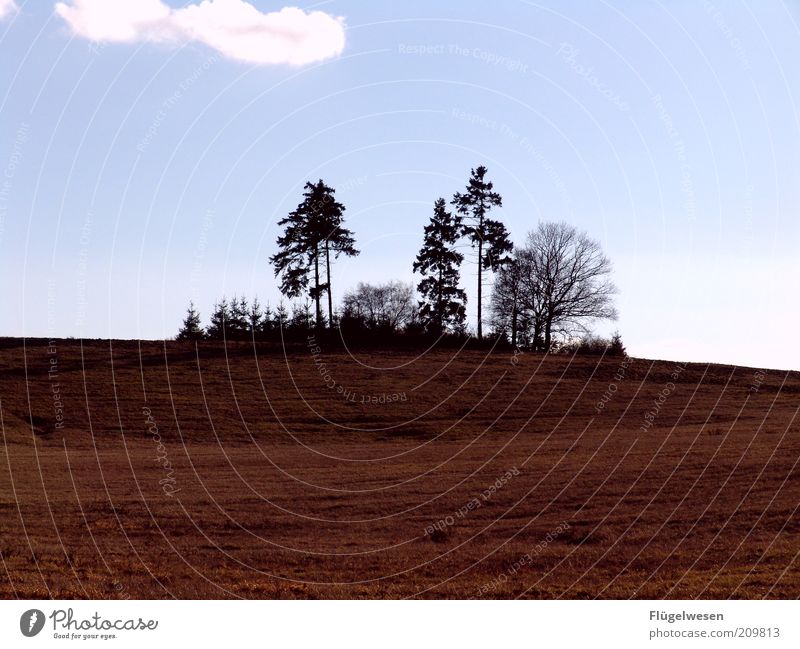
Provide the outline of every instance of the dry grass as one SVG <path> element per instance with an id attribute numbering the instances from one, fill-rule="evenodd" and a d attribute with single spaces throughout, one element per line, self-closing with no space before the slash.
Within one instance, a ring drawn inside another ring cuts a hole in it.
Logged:
<path id="1" fill-rule="evenodd" d="M 334 387 L 327 387 L 308 351 L 234 345 L 184 345 L 58 342 L 55 356 L 44 342 L 9 340 L 0 345 L 0 390 L 3 441 L 0 460 L 0 591 L 3 597 L 116 598 L 316 597 L 748 598 L 800 596 L 800 442 L 796 417 L 800 376 L 768 371 L 760 385 L 753 369 L 692 365 L 680 374 L 648 432 L 639 430 L 656 397 L 669 381 L 675 364 L 638 360 L 616 381 L 619 360 L 522 355 L 515 365 L 507 353 L 438 351 L 418 358 L 411 353 L 321 354 Z M 65 427 L 55 428 L 52 385 L 60 384 Z M 172 464 L 175 494 L 165 493 L 166 460 Z M 618 387 L 599 414 L 594 407 L 612 383 Z M 155 421 L 164 446 L 160 452 L 148 428 Z M 362 397 L 389 395 L 388 404 L 361 403 Z M 57 357 L 57 379 L 47 377 L 52 357 Z M 486 498 L 483 494 L 503 475 L 507 479 Z"/>

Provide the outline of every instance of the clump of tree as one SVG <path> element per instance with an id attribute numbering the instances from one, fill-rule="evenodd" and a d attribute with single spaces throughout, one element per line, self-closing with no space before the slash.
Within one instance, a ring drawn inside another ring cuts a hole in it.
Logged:
<path id="1" fill-rule="evenodd" d="M 256 296 L 251 303 L 244 296 L 228 299 L 224 297 L 215 303 L 207 327 L 203 328 L 199 313 L 191 302 L 176 339 L 182 341 L 193 340 L 242 341 L 269 341 L 273 342 L 292 341 L 304 338 L 315 326 L 312 304 L 309 300 L 293 303 L 290 310 L 282 301 L 274 311 L 269 306 L 263 307 Z"/>
<path id="2" fill-rule="evenodd" d="M 509 261 L 509 254 L 513 248 L 506 229 L 502 222 L 488 217 L 492 208 L 502 206 L 502 196 L 494 190 L 493 183 L 486 179 L 487 169 L 484 165 L 473 169 L 465 191 L 456 193 L 451 200 L 458 214 L 462 217 L 461 234 L 468 239 L 473 248 L 477 250 L 477 336 L 480 341 L 483 337 L 482 324 L 483 290 L 485 273 L 499 268 Z"/>
<path id="3" fill-rule="evenodd" d="M 465 291 L 459 287 L 460 267 L 464 257 L 455 247 L 461 235 L 462 221 L 460 216 L 449 213 L 444 198 L 440 198 L 435 201 L 433 214 L 428 225 L 424 229 L 424 241 L 413 265 L 413 270 L 424 277 L 416 287 L 423 299 L 419 303 L 419 315 L 425 328 L 436 335 L 448 332 L 459 332 L 463 330 L 466 316 L 466 305 L 467 297 Z"/>
<path id="4" fill-rule="evenodd" d="M 567 341 L 557 346 L 557 351 L 560 353 L 596 356 L 603 356 L 626 357 L 627 353 L 619 332 L 615 332 L 610 338 L 606 338 L 592 334 L 587 334 L 577 339 Z"/>
<path id="5" fill-rule="evenodd" d="M 452 329 L 437 333 L 430 323 L 425 324 L 420 321 L 418 304 L 413 284 L 395 280 L 382 284 L 361 283 L 353 290 L 348 292 L 344 297 L 339 319 L 339 330 L 341 337 L 337 340 L 328 340 L 329 346 L 344 342 L 348 348 L 362 346 L 379 346 L 384 348 L 389 346 L 410 347 L 435 344 L 464 346 L 465 332 Z"/>
<path id="6" fill-rule="evenodd" d="M 210 323 L 207 332 L 208 338 L 215 340 L 243 340 L 252 337 L 253 333 L 250 326 L 249 309 L 246 298 L 238 298 L 234 296 L 230 301 L 225 298 L 215 303 L 210 319 Z"/>
<path id="7" fill-rule="evenodd" d="M 400 333 L 415 322 L 416 316 L 413 285 L 396 280 L 383 284 L 359 283 L 355 289 L 345 294 L 343 301 L 341 318 L 350 328 L 355 327 L 375 332 L 390 333 Z"/>
<path id="8" fill-rule="evenodd" d="M 523 344 L 536 351 L 552 351 L 555 339 L 568 340 L 588 333 L 590 324 L 598 320 L 616 319 L 617 315 L 613 302 L 617 290 L 610 278 L 613 267 L 597 242 L 571 225 L 551 222 L 541 224 L 529 234 L 524 245 L 516 250 L 511 262 L 500 271 L 492 299 L 492 310 L 495 326 L 499 333 L 508 333 L 515 344 Z"/>
<path id="9" fill-rule="evenodd" d="M 490 307 L 491 321 L 495 333 L 513 346 L 548 352 L 561 348 L 586 353 L 626 354 L 619 333 L 609 340 L 593 338 L 589 333 L 593 322 L 617 317 L 612 297 L 618 292 L 610 278 L 613 267 L 597 242 L 567 223 L 545 222 L 529 233 L 523 245 L 514 249 L 504 224 L 490 216 L 493 209 L 502 206 L 502 198 L 487 177 L 486 166 L 473 168 L 466 189 L 453 195 L 450 212 L 444 198 L 437 198 L 429 223 L 425 226 L 422 246 L 413 263 L 413 271 L 422 277 L 416 286 L 420 300 L 415 303 L 414 285 L 396 281 L 380 284 L 361 283 L 344 295 L 338 324 L 353 342 L 366 341 L 384 342 L 402 338 L 406 344 L 441 339 L 461 343 L 466 335 L 466 293 L 460 286 L 461 264 L 466 260 L 458 245 L 465 240 L 476 252 L 477 276 L 477 339 L 483 339 L 483 289 L 490 272 L 495 278 Z M 321 181 L 305 184 L 302 202 L 278 223 L 284 230 L 277 240 L 278 251 L 270 257 L 282 294 L 292 300 L 291 312 L 282 302 L 277 309 L 263 308 L 256 299 L 250 304 L 244 297 L 216 302 L 207 329 L 203 329 L 196 309 L 191 303 L 178 335 L 178 340 L 291 340 L 336 323 L 332 293 L 332 264 L 339 256 L 358 256 L 353 233 L 344 226 L 344 206 L 335 199 L 335 190 Z M 323 298 L 327 296 L 327 318 L 323 313 Z"/>
<path id="10" fill-rule="evenodd" d="M 307 182 L 304 187 L 303 199 L 297 207 L 279 222 L 279 226 L 284 227 L 284 232 L 277 240 L 279 251 L 270 258 L 276 277 L 280 277 L 280 291 L 289 298 L 294 300 L 306 292 L 314 305 L 314 323 L 318 329 L 324 325 L 321 303 L 322 296 L 327 293 L 328 315 L 327 324 L 332 327 L 334 317 L 332 291 L 331 262 L 342 255 L 352 256 L 359 255 L 352 232 L 343 226 L 345 206 L 335 199 L 335 190 L 320 179 L 317 183 Z"/>

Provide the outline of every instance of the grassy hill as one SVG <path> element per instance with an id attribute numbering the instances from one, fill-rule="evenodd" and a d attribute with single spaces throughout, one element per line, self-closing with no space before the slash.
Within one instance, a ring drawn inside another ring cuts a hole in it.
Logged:
<path id="1" fill-rule="evenodd" d="M 272 345 L 53 341 L 0 340 L 0 409 L 3 441 L 0 462 L 0 594 L 23 597 L 796 597 L 800 596 L 800 468 L 797 373 L 634 359 L 552 356 L 479 351 L 353 352 L 299 344 L 287 349 Z"/>

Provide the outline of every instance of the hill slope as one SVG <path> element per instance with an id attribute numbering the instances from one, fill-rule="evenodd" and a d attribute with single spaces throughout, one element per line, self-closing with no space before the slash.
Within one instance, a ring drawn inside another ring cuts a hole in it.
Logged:
<path id="1" fill-rule="evenodd" d="M 4 340 L 0 346 L 0 407 L 3 441 L 0 463 L 1 593 L 6 597 L 777 597 L 800 597 L 799 439 L 797 415 L 800 375 L 711 365 L 448 350 L 425 353 L 347 353 L 300 345 L 288 351 L 271 346 L 159 343 Z"/>

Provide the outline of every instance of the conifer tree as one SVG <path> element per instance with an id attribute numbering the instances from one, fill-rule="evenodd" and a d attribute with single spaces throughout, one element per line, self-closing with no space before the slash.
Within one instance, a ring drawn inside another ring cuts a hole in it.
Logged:
<path id="1" fill-rule="evenodd" d="M 177 336 L 177 340 L 199 340 L 205 338 L 205 333 L 201 325 L 200 315 L 195 308 L 194 304 L 190 301 L 186 316 L 183 321 L 182 325 Z"/>
<path id="2" fill-rule="evenodd" d="M 466 292 L 459 287 L 460 272 L 459 268 L 464 256 L 455 249 L 455 245 L 461 234 L 462 223 L 460 217 L 447 211 L 445 200 L 439 197 L 434 204 L 434 213 L 424 231 L 424 241 L 413 265 L 413 270 L 424 277 L 416 287 L 423 299 L 420 303 L 420 316 L 430 329 L 437 333 L 462 327 L 465 319 Z"/>
<path id="3" fill-rule="evenodd" d="M 245 297 L 238 298 L 234 296 L 230 303 L 229 310 L 228 332 L 230 337 L 234 339 L 241 339 L 245 338 L 249 330 L 249 308 Z"/>
<path id="4" fill-rule="evenodd" d="M 263 315 L 261 305 L 256 295 L 253 301 L 248 312 L 248 327 L 250 335 L 255 338 L 261 331 Z"/>
<path id="5" fill-rule="evenodd" d="M 312 313 L 311 304 L 308 300 L 303 303 L 297 303 L 293 304 L 291 318 L 288 326 L 294 331 L 304 333 L 312 328 L 314 323 L 314 318 Z"/>
<path id="6" fill-rule="evenodd" d="M 303 201 L 278 224 L 284 228 L 284 234 L 277 239 L 279 251 L 269 259 L 274 267 L 275 275 L 281 278 L 280 290 L 289 298 L 298 298 L 305 290 L 314 303 L 316 324 L 319 328 L 323 322 L 321 298 L 327 292 L 329 325 L 333 325 L 333 307 L 331 285 L 331 258 L 336 259 L 341 255 L 352 256 L 359 254 L 351 231 L 343 227 L 345 206 L 335 200 L 335 190 L 320 180 L 315 184 L 307 182 L 304 188 Z"/>
<path id="7" fill-rule="evenodd" d="M 482 295 L 484 271 L 495 269 L 508 261 L 508 254 L 513 248 L 504 225 L 499 221 L 489 218 L 488 214 L 493 207 L 502 207 L 502 196 L 493 190 L 493 183 L 486 180 L 487 169 L 483 165 L 471 170 L 471 175 L 465 192 L 455 194 L 451 203 L 463 218 L 462 235 L 468 238 L 472 246 L 477 249 L 478 282 L 477 291 L 477 337 L 482 340 Z"/>
<path id="8" fill-rule="evenodd" d="M 208 331 L 209 338 L 216 340 L 223 340 L 228 338 L 230 333 L 230 327 L 229 323 L 230 317 L 229 306 L 227 300 L 223 297 L 221 301 L 215 304 L 210 320 Z"/>
<path id="9" fill-rule="evenodd" d="M 276 329 L 274 313 L 268 303 L 265 308 L 258 327 L 257 332 L 262 339 L 269 339 L 270 337 Z"/>
<path id="10" fill-rule="evenodd" d="M 275 312 L 273 323 L 273 328 L 280 332 L 285 331 L 289 323 L 289 313 L 283 301 L 281 301 Z"/>

